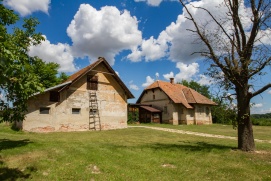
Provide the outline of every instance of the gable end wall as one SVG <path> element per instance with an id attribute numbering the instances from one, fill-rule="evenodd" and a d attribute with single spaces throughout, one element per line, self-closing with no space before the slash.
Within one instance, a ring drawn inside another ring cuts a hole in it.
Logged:
<path id="1" fill-rule="evenodd" d="M 24 121 L 23 122 L 23 130 L 27 131 L 40 132 L 63 131 L 84 131 L 89 130 L 89 97 L 86 80 L 88 75 L 84 75 L 81 79 L 77 81 L 68 88 L 60 93 L 60 102 L 49 102 L 49 92 L 30 98 L 28 102 L 28 112 Z M 107 72 L 106 68 L 101 64 L 95 68 L 96 72 L 95 73 L 98 77 L 98 90 L 96 91 L 102 131 L 103 130 L 125 128 L 127 127 L 127 98 L 125 92 L 116 80 L 109 74 L 99 73 L 96 71 Z M 39 109 L 42 107 L 50 107 L 50 114 L 40 114 Z M 80 114 L 72 114 L 72 108 L 80 108 Z"/>

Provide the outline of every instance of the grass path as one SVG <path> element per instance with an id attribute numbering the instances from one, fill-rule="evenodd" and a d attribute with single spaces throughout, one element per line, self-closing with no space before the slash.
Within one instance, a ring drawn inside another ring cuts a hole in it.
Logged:
<path id="1" fill-rule="evenodd" d="M 181 130 L 175 129 L 165 128 L 159 127 L 143 126 L 127 126 L 130 127 L 138 127 L 151 129 L 163 131 L 177 133 L 182 134 L 186 134 L 200 136 L 204 137 L 219 138 L 226 139 L 237 140 L 237 137 L 229 136 L 219 135 L 213 134 L 203 133 L 188 131 Z M 257 142 L 267 143 L 271 143 L 271 140 L 267 140 L 253 139 Z"/>

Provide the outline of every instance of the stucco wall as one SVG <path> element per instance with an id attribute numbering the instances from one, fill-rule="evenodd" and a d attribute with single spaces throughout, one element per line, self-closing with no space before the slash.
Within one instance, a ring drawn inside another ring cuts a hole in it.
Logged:
<path id="1" fill-rule="evenodd" d="M 195 112 L 195 124 L 212 124 L 211 108 L 210 106 L 206 105 L 194 105 L 196 111 Z M 209 111 L 207 110 L 208 108 L 209 110 Z"/>
<path id="2" fill-rule="evenodd" d="M 87 77 L 86 75 L 60 93 L 60 102 L 49 102 L 49 92 L 35 96 L 29 99 L 28 104 L 28 112 L 24 121 L 23 122 L 23 130 L 39 132 L 58 131 L 82 131 L 89 130 L 89 96 L 87 88 Z M 127 98 L 123 89 L 110 74 L 99 73 L 101 72 L 108 72 L 105 67 L 100 64 L 95 69 L 100 72 L 92 72 L 98 76 L 98 88 L 97 92 L 98 107 L 100 116 L 101 130 L 125 128 L 127 127 Z M 49 114 L 40 114 L 39 107 L 50 107 L 50 111 Z M 80 108 L 80 114 L 72 114 L 72 108 Z"/>

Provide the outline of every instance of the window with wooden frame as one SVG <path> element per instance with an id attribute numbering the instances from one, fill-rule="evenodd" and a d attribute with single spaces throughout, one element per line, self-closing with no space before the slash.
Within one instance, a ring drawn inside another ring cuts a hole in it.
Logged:
<path id="1" fill-rule="evenodd" d="M 50 96 L 49 101 L 54 102 L 59 102 L 60 100 L 60 96 L 59 92 L 55 91 L 50 91 Z"/>
<path id="2" fill-rule="evenodd" d="M 87 75 L 87 89 L 90 90 L 98 90 L 98 76 L 92 75 Z"/>

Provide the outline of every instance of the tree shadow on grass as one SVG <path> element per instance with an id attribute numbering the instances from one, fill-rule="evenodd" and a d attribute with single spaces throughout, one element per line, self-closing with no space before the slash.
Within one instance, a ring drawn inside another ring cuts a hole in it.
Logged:
<path id="1" fill-rule="evenodd" d="M 121 149 L 125 148 L 130 149 L 150 149 L 164 151 L 176 151 L 199 152 L 204 152 L 206 153 L 214 151 L 225 152 L 236 149 L 236 147 L 229 146 L 221 144 L 215 144 L 204 142 L 197 142 L 183 141 L 179 141 L 179 143 L 174 143 L 176 144 L 170 143 L 153 143 L 143 144 L 139 144 L 135 146 L 129 145 L 130 146 L 124 145 L 108 144 L 104 145 L 107 147 L 111 147 L 112 150 L 117 149 Z"/>
<path id="2" fill-rule="evenodd" d="M 214 144 L 203 142 L 195 142 L 183 141 L 179 143 L 181 144 L 171 144 L 157 143 L 147 146 L 153 149 L 160 150 L 169 150 L 167 151 L 173 150 L 171 151 L 178 150 L 190 151 L 199 152 L 210 152 L 216 150 L 224 151 L 236 149 L 235 147 L 228 146 L 220 144 Z"/>
<path id="3" fill-rule="evenodd" d="M 29 173 L 25 173 L 20 170 L 16 168 L 13 168 L 3 167 L 1 168 L 0 169 L 0 180 L 4 181 L 6 180 L 11 181 L 15 180 L 13 181 L 20 179 L 25 180 L 23 179 L 27 179 L 29 178 L 31 174 Z"/>
<path id="4" fill-rule="evenodd" d="M 31 141 L 27 139 L 19 140 L 14 140 L 4 139 L 0 139 L 0 151 L 2 150 L 15 148 L 17 147 L 21 147 L 34 142 L 31 142 Z"/>
<path id="5" fill-rule="evenodd" d="M 22 171 L 17 168 L 8 168 L 2 160 L 1 155 L 0 158 L 0 180 L 7 181 L 5 180 L 11 181 L 20 179 L 21 180 L 25 180 L 29 178 L 30 178 L 31 174 L 29 173 L 34 172 L 37 170 L 35 167 L 28 167 Z M 4 139 L 0 139 L 0 151 L 3 150 L 10 149 L 18 147 L 21 147 L 34 142 L 29 141 L 28 139 L 20 140 L 14 140 Z"/>

